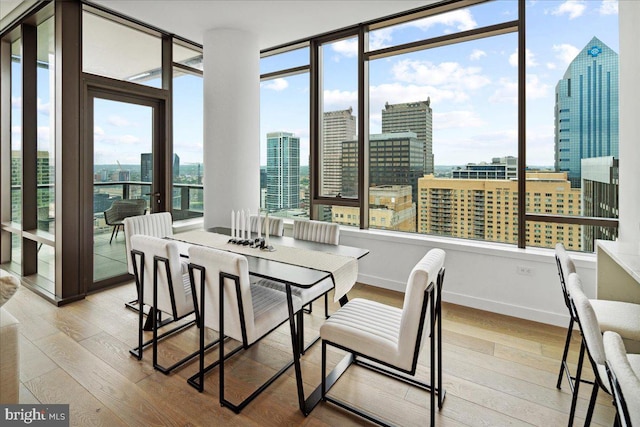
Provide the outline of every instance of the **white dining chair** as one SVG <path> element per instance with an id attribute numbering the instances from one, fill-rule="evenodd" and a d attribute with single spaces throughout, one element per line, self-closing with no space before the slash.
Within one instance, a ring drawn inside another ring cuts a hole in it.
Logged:
<path id="1" fill-rule="evenodd" d="M 284 235 L 284 222 L 283 218 L 273 217 L 269 217 L 269 235 L 279 237 Z M 250 232 L 257 233 L 260 226 L 261 232 L 264 236 L 266 232 L 265 223 L 265 217 L 263 216 L 258 217 L 258 215 L 250 215 Z"/>
<path id="2" fill-rule="evenodd" d="M 617 412 L 616 416 L 618 425 L 622 427 L 640 426 L 640 354 L 627 354 L 623 341 L 620 335 L 611 331 L 606 331 L 603 335 L 603 341 L 606 358 L 605 364 L 614 401 Z"/>
<path id="3" fill-rule="evenodd" d="M 339 237 L 340 229 L 338 224 L 311 220 L 294 220 L 293 231 L 293 235 L 294 239 L 335 245 L 339 245 Z M 303 307 L 308 307 L 305 312 L 312 313 L 312 303 L 319 298 L 324 296 L 324 300 L 325 318 L 328 317 L 328 294 L 334 287 L 333 278 L 329 277 L 309 288 L 292 287 L 292 293 L 302 301 Z M 286 288 L 283 283 L 278 282 L 267 279 L 260 279 L 255 282 L 259 285 L 282 291 Z M 319 339 L 319 336 L 313 340 L 306 346 L 304 344 L 304 320 L 301 320 L 300 333 L 299 335 L 302 354 Z"/>
<path id="4" fill-rule="evenodd" d="M 149 317 L 153 319 L 158 317 L 156 313 L 161 312 L 169 314 L 175 322 L 195 313 L 195 320 L 181 324 L 170 330 L 158 335 L 158 322 L 153 322 L 153 339 L 143 344 L 143 310 L 139 310 L 138 341 L 138 346 L 130 351 L 138 360 L 142 360 L 144 348 L 151 343 L 153 347 L 153 367 L 166 375 L 200 353 L 196 351 L 168 367 L 163 366 L 158 363 L 158 344 L 160 340 L 185 329 L 190 326 L 197 324 L 198 314 L 195 309 L 195 300 L 192 294 L 187 267 L 185 263 L 181 261 L 177 243 L 170 240 L 144 235 L 132 235 L 130 241 L 134 274 L 139 293 L 140 302 L 150 307 Z"/>
<path id="5" fill-rule="evenodd" d="M 131 254 L 131 237 L 134 235 L 144 235 L 162 238 L 173 236 L 172 217 L 169 212 L 163 212 L 150 214 L 128 217 L 123 220 L 125 239 L 125 244 L 127 257 L 127 272 L 133 276 L 134 272 Z M 125 303 L 126 307 L 136 311 L 139 309 L 138 304 L 138 298 Z M 152 327 L 148 324 L 148 328 Z"/>
<path id="6" fill-rule="evenodd" d="M 248 349 L 288 320 L 291 334 L 292 348 L 295 357 L 296 330 L 294 317 L 301 308 L 300 298 L 292 296 L 290 306 L 285 292 L 250 284 L 247 259 L 242 255 L 196 245 L 189 247 L 189 270 L 192 292 L 196 295 L 200 326 L 200 355 L 198 372 L 187 381 L 201 392 L 204 388 L 204 374 L 219 364 L 219 395 L 220 403 L 238 413 L 260 393 L 270 385 L 292 365 L 291 361 L 260 386 L 257 390 L 236 405 L 225 398 L 225 359 L 244 349 Z M 205 327 L 219 332 L 220 341 L 228 337 L 240 342 L 240 345 L 225 355 L 223 345 L 219 346 L 219 359 L 208 366 L 204 366 L 204 347 Z"/>
<path id="7" fill-rule="evenodd" d="M 585 381 L 593 384 L 591 396 L 585 419 L 585 426 L 590 425 L 599 388 L 608 393 L 612 393 L 609 384 L 605 366 L 606 356 L 603 342 L 602 327 L 592 304 L 593 300 L 589 300 L 585 295 L 579 275 L 572 272 L 568 277 L 567 286 L 574 312 L 576 316 L 576 322 L 579 326 L 582 335 L 582 339 L 577 368 L 569 417 L 569 427 L 573 426 L 573 421 L 575 417 L 576 407 L 580 384 L 584 382 L 581 377 L 584 361 L 585 351 L 590 362 L 595 378 L 593 382 Z"/>
<path id="8" fill-rule="evenodd" d="M 441 378 L 442 369 L 440 343 L 441 328 L 436 329 L 436 324 L 440 324 L 440 295 L 443 286 L 445 252 L 440 249 L 431 249 L 414 267 L 409 277 L 402 309 L 364 299 L 357 298 L 350 301 L 327 319 L 319 330 L 322 340 L 322 382 L 321 389 L 323 399 L 358 415 L 382 425 L 388 424 L 374 415 L 365 412 L 327 394 L 331 387 L 352 362 L 421 388 L 430 392 L 430 419 L 432 427 L 435 422 L 435 397 L 438 393 L 438 407 L 441 408 L 444 400 Z M 418 356 L 428 336 L 430 340 L 430 383 L 425 383 L 413 378 L 416 372 Z M 340 362 L 327 378 L 326 372 L 327 356 L 327 346 L 332 346 L 348 352 L 348 364 Z M 438 385 L 436 388 L 436 370 L 438 374 Z M 373 361 L 375 365 L 367 362 L 362 359 Z"/>
<path id="9" fill-rule="evenodd" d="M 598 299 L 589 299 L 590 303 L 595 314 L 602 332 L 607 331 L 613 331 L 619 333 L 630 346 L 637 348 L 640 344 L 640 304 Z M 570 317 L 562 358 L 556 384 L 557 388 L 561 388 L 563 374 L 565 374 L 572 390 L 574 387 L 575 377 L 572 377 L 566 360 L 570 346 L 573 329 L 576 317 L 570 302 L 571 296 L 566 284 L 569 276 L 577 271 L 574 262 L 562 244 L 558 243 L 555 248 L 555 255 L 559 278 L 564 301 Z"/>

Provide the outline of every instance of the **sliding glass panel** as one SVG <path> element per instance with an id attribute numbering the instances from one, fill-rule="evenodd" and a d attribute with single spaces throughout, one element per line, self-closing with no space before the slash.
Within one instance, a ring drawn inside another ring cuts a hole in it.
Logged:
<path id="1" fill-rule="evenodd" d="M 11 161 L 10 165 L 11 169 L 11 221 L 18 224 L 22 223 L 22 158 L 22 66 L 21 41 L 20 39 L 12 43 L 11 50 Z"/>
<path id="2" fill-rule="evenodd" d="M 535 179 L 527 180 L 528 205 L 526 213 L 585 217 L 618 218 L 619 100 L 618 76 L 619 66 L 618 1 L 570 3 L 552 0 L 527 4 L 527 69 L 527 169 L 538 174 Z M 616 227 L 571 226 L 572 236 L 567 230 L 568 224 L 535 224 L 542 225 L 544 233 L 538 233 L 527 224 L 530 235 L 526 243 L 533 246 L 552 247 L 559 241 L 572 250 L 594 252 L 594 239 L 614 240 L 617 236 Z M 552 228 L 551 238 L 547 238 L 547 226 Z"/>
<path id="3" fill-rule="evenodd" d="M 173 174 L 172 180 L 173 184 L 173 220 L 179 220 L 203 216 L 203 191 L 202 178 L 204 173 L 203 162 L 203 79 L 201 75 L 188 74 L 176 68 L 174 69 L 173 90 Z"/>
<path id="4" fill-rule="evenodd" d="M 260 163 L 260 206 L 276 216 L 295 218 L 309 218 L 309 73 L 296 75 L 268 80 L 261 82 Z"/>
<path id="5" fill-rule="evenodd" d="M 517 69 L 509 66 L 509 57 L 517 45 L 517 34 L 502 35 L 374 60 L 369 63 L 370 84 L 369 189 L 369 225 L 374 228 L 510 243 L 517 243 L 517 94 L 513 88 L 517 81 Z M 481 57 L 476 52 L 486 52 Z"/>
<path id="6" fill-rule="evenodd" d="M 124 234 L 122 220 L 127 216 L 140 215 L 148 211 L 153 173 L 152 147 L 153 133 L 153 107 L 97 98 L 93 98 L 94 119 L 93 124 L 94 146 L 94 197 L 93 201 L 94 223 L 94 282 L 127 273 L 127 266 Z"/>
<path id="7" fill-rule="evenodd" d="M 37 229 L 50 234 L 46 237 L 55 240 L 55 115 L 55 65 L 54 18 L 51 17 L 37 27 L 38 58 L 37 65 L 37 103 L 38 107 L 37 120 L 38 131 L 37 150 Z M 55 293 L 55 248 L 47 245 L 40 245 L 38 251 L 38 275 L 48 280 L 37 282 L 45 287 L 48 292 Z"/>

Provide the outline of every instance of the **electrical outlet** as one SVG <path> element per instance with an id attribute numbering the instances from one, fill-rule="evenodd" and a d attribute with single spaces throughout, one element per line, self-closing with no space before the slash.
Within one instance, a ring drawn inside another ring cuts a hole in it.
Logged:
<path id="1" fill-rule="evenodd" d="M 531 276 L 533 271 L 531 267 L 526 266 L 522 265 L 517 265 L 516 268 L 516 273 L 520 275 Z"/>

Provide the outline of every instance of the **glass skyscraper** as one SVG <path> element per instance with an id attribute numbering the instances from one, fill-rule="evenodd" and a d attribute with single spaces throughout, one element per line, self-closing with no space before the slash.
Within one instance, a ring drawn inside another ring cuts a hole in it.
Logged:
<path id="1" fill-rule="evenodd" d="M 266 208 L 271 212 L 280 210 L 293 209 L 299 208 L 300 200 L 300 155 L 299 151 L 300 139 L 291 133 L 285 132 L 271 132 L 267 134 L 267 183 Z"/>
<path id="2" fill-rule="evenodd" d="M 596 37 L 593 37 L 589 43 L 582 49 L 568 67 L 563 78 L 556 86 L 555 125 L 555 170 L 561 172 L 567 172 L 572 187 L 581 187 L 581 159 L 609 156 L 618 158 L 619 138 L 618 125 L 619 119 L 618 90 L 618 54 L 611 49 Z"/>

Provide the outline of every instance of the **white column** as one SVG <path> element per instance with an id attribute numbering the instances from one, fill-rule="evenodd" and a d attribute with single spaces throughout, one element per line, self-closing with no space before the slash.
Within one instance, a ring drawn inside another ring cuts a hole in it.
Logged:
<path id="1" fill-rule="evenodd" d="M 223 226 L 230 226 L 230 211 L 249 208 L 253 212 L 257 212 L 260 203 L 259 180 L 259 122 L 260 118 L 259 89 L 259 65 L 260 55 L 257 35 L 245 31 L 232 29 L 211 29 L 204 36 L 204 180 L 204 227 Z"/>
<path id="2" fill-rule="evenodd" d="M 637 77 L 640 69 L 640 57 L 637 53 L 638 40 L 640 40 L 640 2 L 620 1 L 619 6 L 620 45 L 619 64 L 619 176 L 619 241 L 624 247 L 640 253 L 640 169 L 640 123 L 638 116 L 640 109 L 640 82 Z"/>

